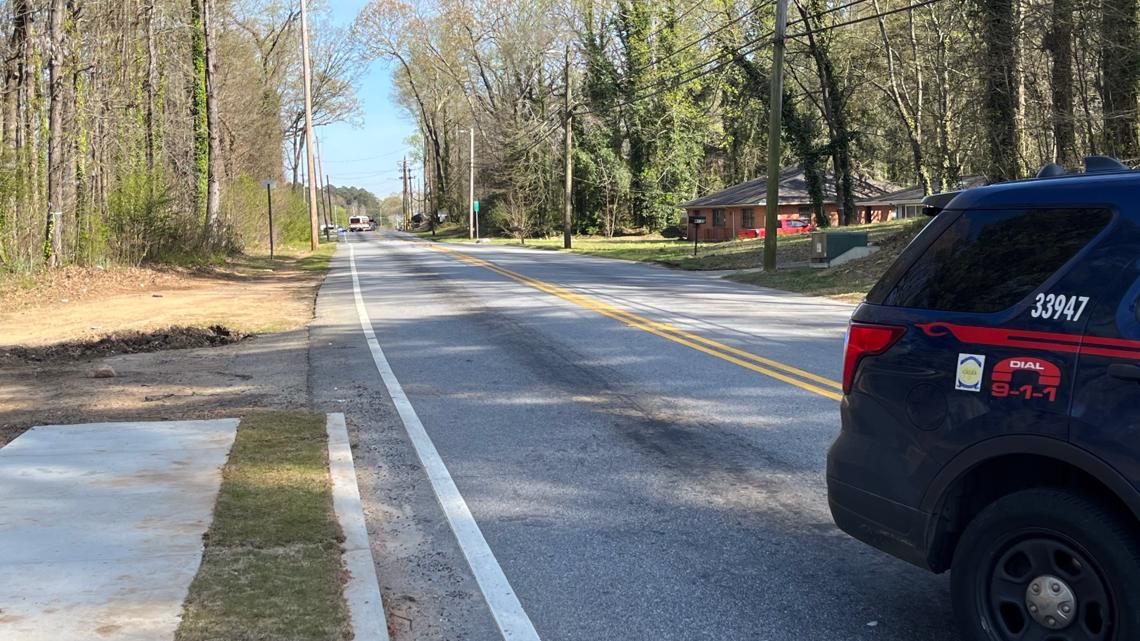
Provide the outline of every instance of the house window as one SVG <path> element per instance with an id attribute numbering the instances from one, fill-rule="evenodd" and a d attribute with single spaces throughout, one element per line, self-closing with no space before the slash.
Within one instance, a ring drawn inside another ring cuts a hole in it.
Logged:
<path id="1" fill-rule="evenodd" d="M 725 227 L 725 222 L 726 222 L 724 209 L 713 209 L 713 227 Z"/>
<path id="2" fill-rule="evenodd" d="M 755 216 L 754 209 L 748 208 L 743 210 L 742 217 L 742 228 L 755 228 Z"/>
<path id="3" fill-rule="evenodd" d="M 914 204 L 910 205 L 898 205 L 898 212 L 897 216 L 900 218 L 911 218 L 919 216 L 922 212 L 924 206 L 920 204 Z"/>
<path id="4" fill-rule="evenodd" d="M 812 208 L 809 204 L 809 206 L 798 206 L 798 217 L 802 219 L 810 219 L 812 216 Z"/>

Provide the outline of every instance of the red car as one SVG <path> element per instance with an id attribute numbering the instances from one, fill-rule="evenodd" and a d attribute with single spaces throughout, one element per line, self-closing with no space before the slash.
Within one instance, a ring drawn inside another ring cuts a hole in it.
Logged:
<path id="1" fill-rule="evenodd" d="M 816 226 L 804 220 L 792 219 L 783 219 L 778 221 L 778 235 L 804 233 L 810 232 L 816 230 Z M 740 239 L 764 238 L 766 235 L 766 231 L 763 227 L 756 229 L 744 229 L 740 230 L 737 236 Z"/>

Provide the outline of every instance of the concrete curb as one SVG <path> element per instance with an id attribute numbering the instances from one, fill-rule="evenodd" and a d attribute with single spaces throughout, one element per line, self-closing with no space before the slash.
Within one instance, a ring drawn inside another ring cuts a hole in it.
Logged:
<path id="1" fill-rule="evenodd" d="M 380 588 L 370 547 L 344 415 L 340 413 L 331 413 L 327 415 L 326 429 L 328 437 L 329 466 L 332 485 L 334 508 L 345 537 L 343 560 L 349 576 L 344 589 L 344 595 L 350 610 L 351 623 L 354 633 L 354 641 L 389 641 L 389 637 Z"/>

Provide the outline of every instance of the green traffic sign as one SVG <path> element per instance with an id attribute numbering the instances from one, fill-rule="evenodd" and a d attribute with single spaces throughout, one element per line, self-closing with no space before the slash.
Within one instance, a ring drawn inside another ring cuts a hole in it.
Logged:
<path id="1" fill-rule="evenodd" d="M 476 200 L 473 203 L 473 211 L 478 214 L 480 207 L 479 202 L 480 201 Z"/>

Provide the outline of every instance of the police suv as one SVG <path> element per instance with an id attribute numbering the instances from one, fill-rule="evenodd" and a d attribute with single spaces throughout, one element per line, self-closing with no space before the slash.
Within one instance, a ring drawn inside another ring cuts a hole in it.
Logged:
<path id="1" fill-rule="evenodd" d="M 845 349 L 841 432 L 828 454 L 828 499 L 837 526 L 864 542 L 933 572 L 950 570 L 955 616 L 966 639 L 979 641 L 1140 641 L 1140 174 L 1109 158 L 1091 157 L 1083 174 L 1066 174 L 1057 166 L 1045 167 L 1036 179 L 995 185 L 928 198 L 926 212 L 934 216 L 853 314 Z"/>

